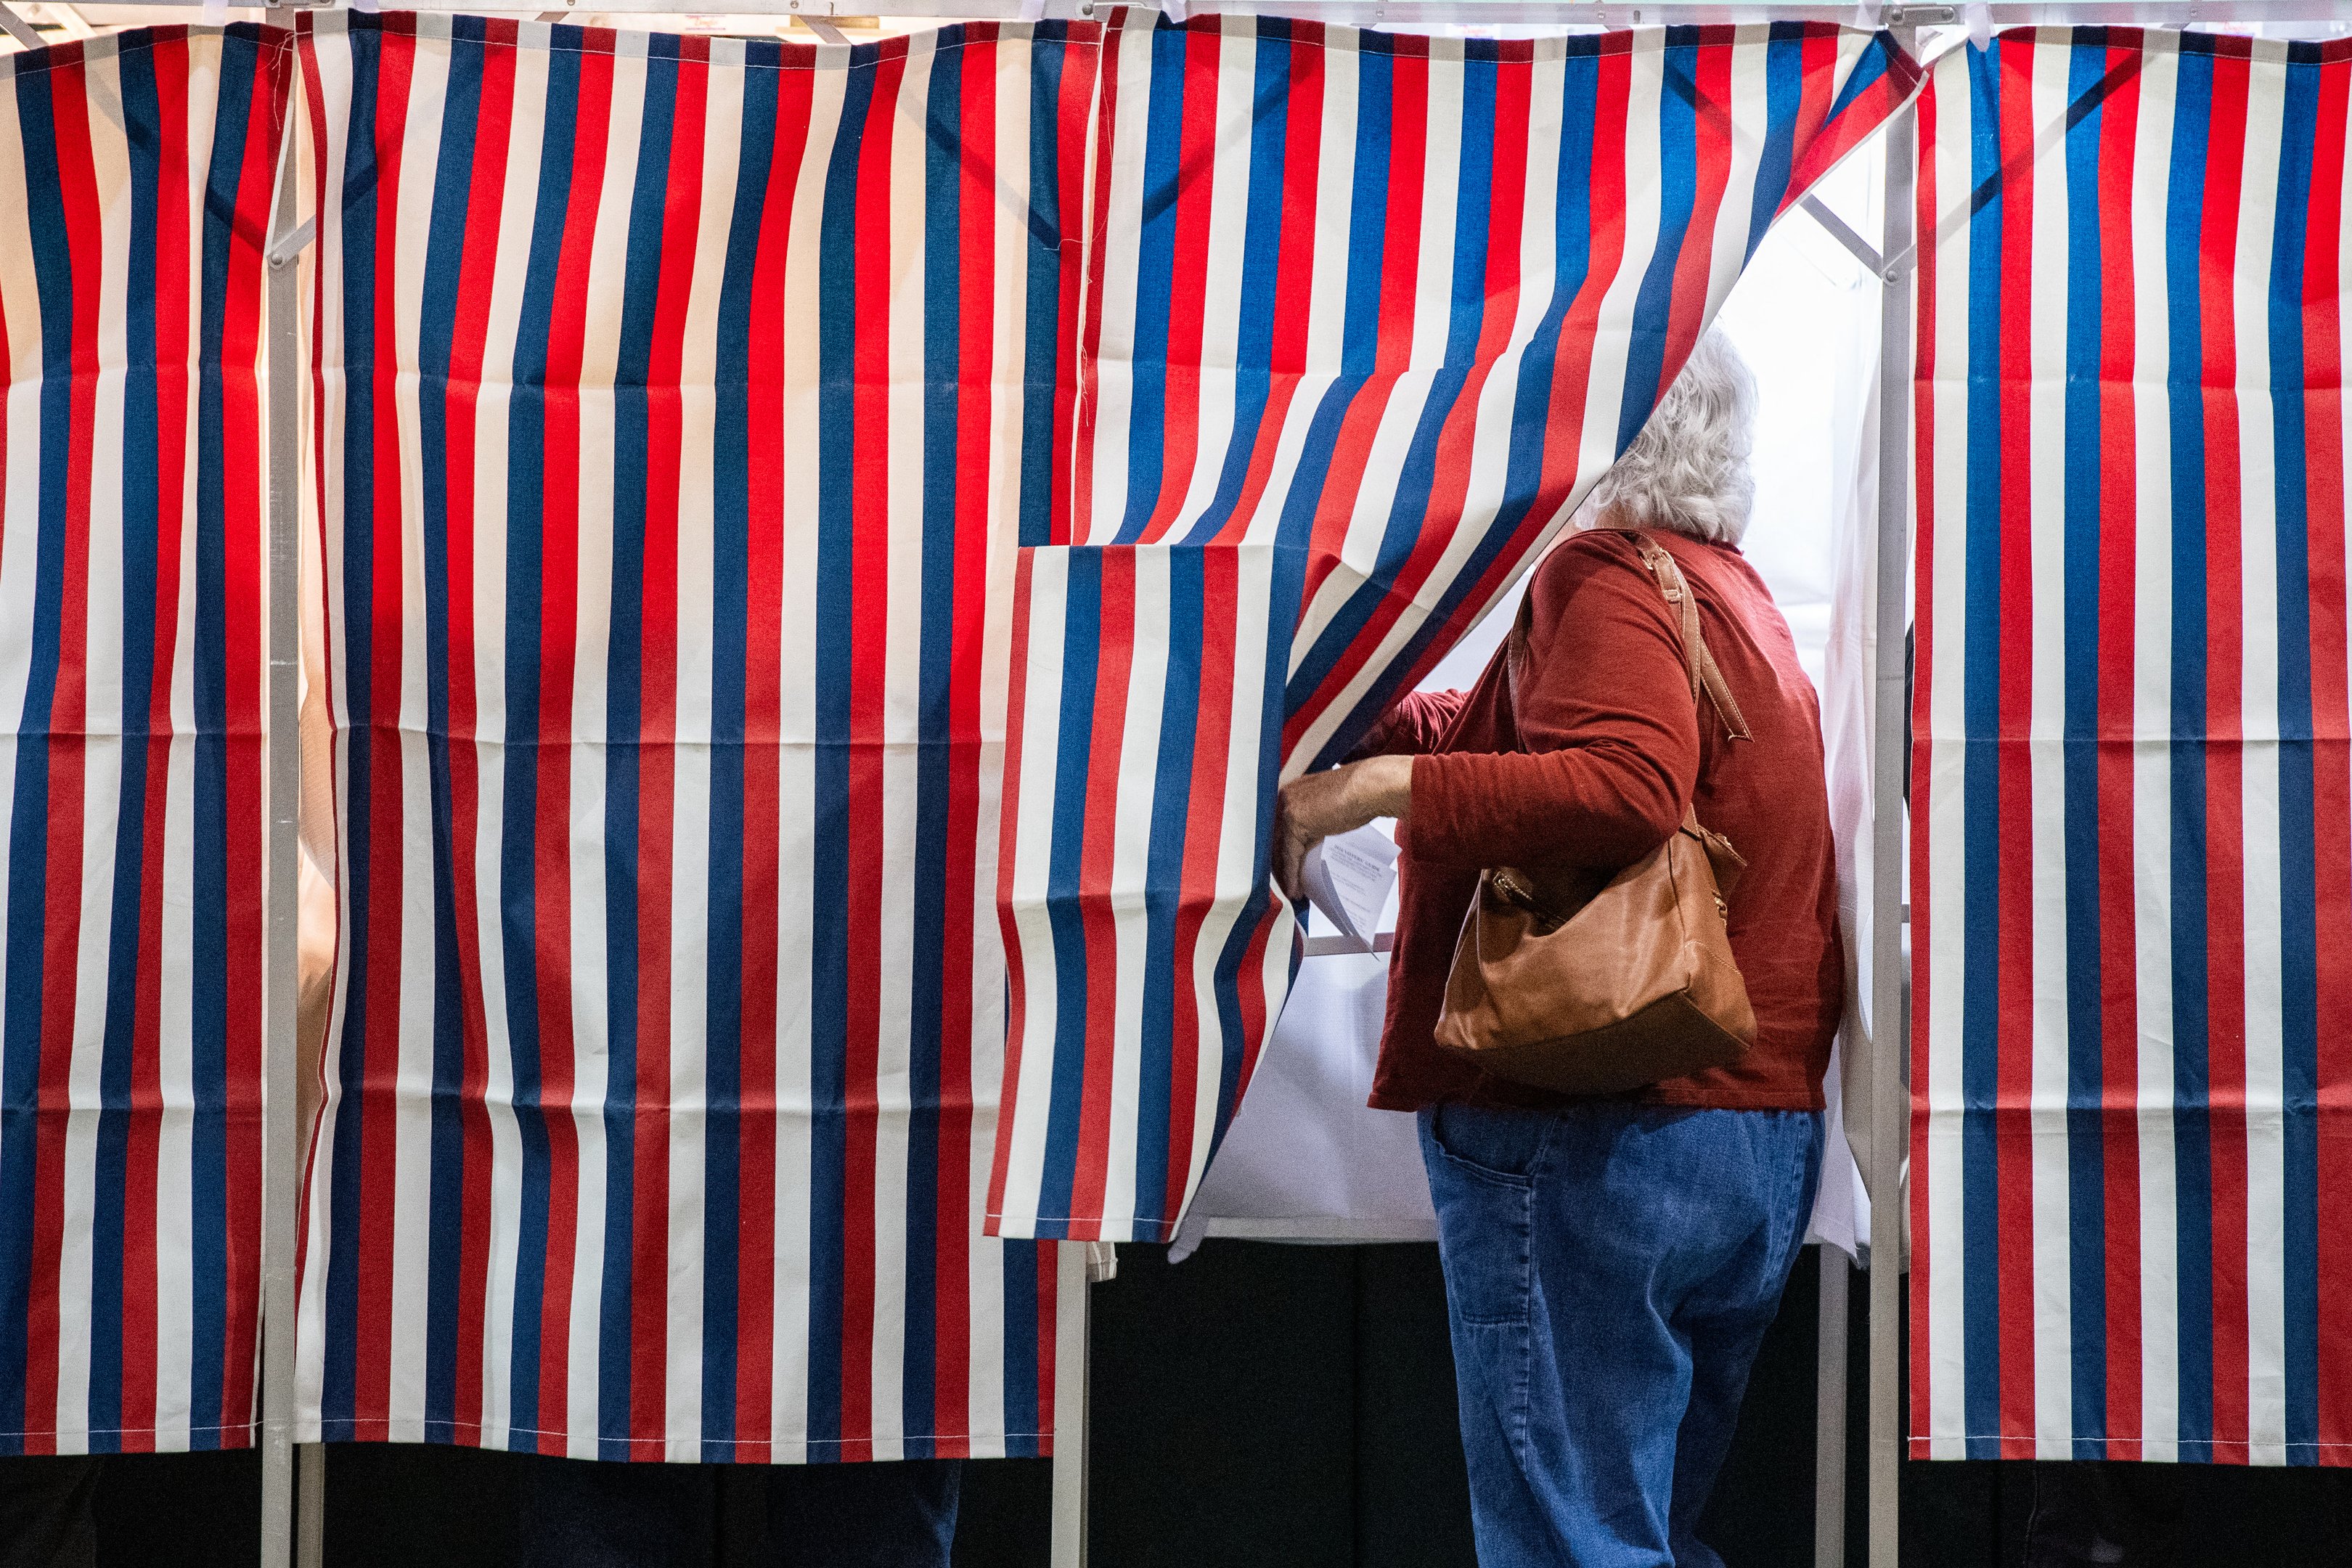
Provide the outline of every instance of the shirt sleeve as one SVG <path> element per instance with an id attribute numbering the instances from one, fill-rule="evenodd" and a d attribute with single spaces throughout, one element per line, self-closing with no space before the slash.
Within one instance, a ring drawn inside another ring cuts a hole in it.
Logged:
<path id="1" fill-rule="evenodd" d="M 1440 737 L 1461 711 L 1470 694 L 1465 689 L 1440 691 L 1418 691 L 1406 694 L 1381 719 L 1349 757 L 1353 760 L 1382 755 L 1423 755 L 1435 750 Z"/>
<path id="2" fill-rule="evenodd" d="M 1678 629 L 1660 590 L 1630 539 L 1611 533 L 1581 535 L 1547 559 L 1529 591 L 1538 597 L 1513 707 L 1521 752 L 1420 755 L 1413 763 L 1409 842 L 1417 858 L 1465 868 L 1509 864 L 1612 868 L 1629 865 L 1665 841 L 1691 805 L 1702 742 Z"/>

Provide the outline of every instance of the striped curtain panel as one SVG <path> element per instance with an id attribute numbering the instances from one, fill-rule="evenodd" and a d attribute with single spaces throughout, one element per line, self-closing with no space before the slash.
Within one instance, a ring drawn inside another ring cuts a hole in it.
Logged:
<path id="1" fill-rule="evenodd" d="M 1645 419 L 1773 218 L 1909 97 L 1918 72 L 1887 37 L 1808 24 L 1679 28 L 1523 42 L 1400 37 L 1273 19 L 1206 18 L 1178 27 L 1133 13 L 1106 31 L 1069 504 L 1024 535 L 1013 593 L 1013 700 L 1000 893 L 1010 966 L 1012 1039 L 989 1219 L 1005 1235 L 1166 1239 L 1231 1117 L 1297 963 L 1297 920 L 1269 885 L 1270 829 L 1276 782 L 1339 758 L 1531 562 Z"/>
<path id="2" fill-rule="evenodd" d="M 245 27 L 134 31 L 0 58 L 0 1453 L 114 1452 L 247 1446 L 253 1437 L 259 1274 L 263 801 L 264 453 L 260 395 L 262 253 L 289 62 L 283 36 Z"/>
<path id="3" fill-rule="evenodd" d="M 300 63 L 319 234 L 315 295 L 316 414 L 342 920 L 322 1127 L 311 1152 L 300 1313 L 304 1431 L 329 1438 L 425 1439 L 609 1458 L 782 1461 L 1039 1454 L 1048 1443 L 1055 1314 L 1052 1248 L 980 1236 L 1000 1076 L 1006 976 L 992 911 L 1013 548 L 1052 508 L 1052 453 L 1067 443 L 1092 33 L 987 24 L 854 48 L 614 33 L 525 22 L 305 12 Z"/>
<path id="4" fill-rule="evenodd" d="M 2352 1455 L 2352 717 L 2347 717 L 2343 280 L 2352 256 L 2346 144 L 2352 47 L 2091 27 L 2013 32 L 1942 60 L 1922 110 L 1914 864 L 1913 1450 L 1920 1456 L 2345 1463 Z"/>

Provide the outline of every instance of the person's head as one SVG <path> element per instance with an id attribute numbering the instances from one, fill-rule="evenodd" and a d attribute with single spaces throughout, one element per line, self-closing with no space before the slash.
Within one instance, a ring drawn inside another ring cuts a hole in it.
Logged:
<path id="1" fill-rule="evenodd" d="M 1753 380 L 1741 357 L 1719 331 L 1706 333 L 1631 447 L 1600 480 L 1579 513 L 1582 525 L 1668 530 L 1736 547 L 1743 536 L 1752 508 L 1753 484 L 1748 467 L 1756 396 Z"/>

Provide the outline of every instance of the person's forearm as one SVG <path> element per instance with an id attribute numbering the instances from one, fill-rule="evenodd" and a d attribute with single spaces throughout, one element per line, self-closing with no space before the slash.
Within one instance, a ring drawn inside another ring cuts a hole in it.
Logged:
<path id="1" fill-rule="evenodd" d="M 1407 820 L 1411 814 L 1414 760 L 1409 755 L 1392 754 L 1370 758 L 1349 766 L 1349 799 L 1359 820 L 1350 826 L 1360 826 L 1381 817 Z"/>

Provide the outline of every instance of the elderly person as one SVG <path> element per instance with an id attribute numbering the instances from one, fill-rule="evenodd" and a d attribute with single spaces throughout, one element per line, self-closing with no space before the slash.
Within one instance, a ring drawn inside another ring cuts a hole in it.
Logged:
<path id="1" fill-rule="evenodd" d="M 1745 367 L 1725 340 L 1710 334 L 1583 512 L 1593 521 L 1543 558 L 1528 588 L 1528 654 L 1514 692 L 1497 658 L 1469 691 L 1413 693 L 1389 714 L 1347 766 L 1297 780 L 1283 792 L 1276 869 L 1287 889 L 1312 842 L 1384 816 L 1400 820 L 1402 904 L 1373 1106 L 1415 1112 L 1437 1216 L 1479 1558 L 1484 1568 L 1561 1564 L 1720 1564 L 1694 1531 L 1732 1436 L 1750 1364 L 1799 1251 L 1822 1161 L 1823 1076 L 1842 1004 L 1842 967 L 1818 708 L 1781 614 L 1738 548 L 1753 489 L 1745 468 L 1755 392 Z M 1754 1046 L 1736 1065 L 1583 1101 L 1502 1080 L 1441 1051 L 1433 1040 L 1454 952 L 1484 868 L 1507 864 L 1588 886 L 1657 848 L 1694 805 L 1699 822 L 1729 838 L 1748 863 L 1729 909 L 1729 941 L 1758 1021 Z M 1737 742 L 1694 696 L 1677 619 L 1627 530 L 1651 531 L 1695 591 L 1704 637 L 1753 733 Z"/>

